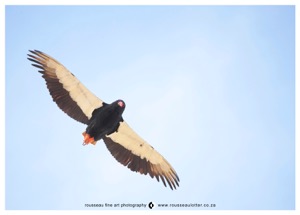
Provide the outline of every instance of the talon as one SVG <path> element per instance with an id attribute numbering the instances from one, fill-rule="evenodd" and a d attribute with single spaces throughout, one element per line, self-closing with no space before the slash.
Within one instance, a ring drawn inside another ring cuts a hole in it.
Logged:
<path id="1" fill-rule="evenodd" d="M 88 134 L 85 132 L 82 133 L 82 134 L 84 137 L 83 144 L 84 146 L 89 144 L 90 143 L 94 145 L 95 145 L 97 141 L 94 140 L 94 137 L 92 137 Z"/>

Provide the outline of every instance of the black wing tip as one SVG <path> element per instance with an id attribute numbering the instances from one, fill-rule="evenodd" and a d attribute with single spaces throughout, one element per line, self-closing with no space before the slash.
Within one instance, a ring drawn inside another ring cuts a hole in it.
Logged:
<path id="1" fill-rule="evenodd" d="M 156 178 L 159 183 L 161 181 L 159 180 L 160 178 L 163 183 L 165 187 L 169 187 L 172 190 L 177 189 L 178 186 L 179 188 L 179 181 L 180 181 L 178 176 L 175 172 L 175 174 L 169 177 L 164 174 L 160 175 L 155 175 Z"/>
<path id="2" fill-rule="evenodd" d="M 35 56 L 28 54 L 29 57 L 27 59 L 31 61 L 36 63 L 40 63 Z"/>
<path id="3" fill-rule="evenodd" d="M 37 53 L 44 53 L 38 50 L 34 49 L 35 50 L 27 50 L 30 52 L 34 54 Z"/>
<path id="4" fill-rule="evenodd" d="M 173 190 L 175 189 L 176 191 L 177 187 L 179 187 L 179 183 L 177 182 L 180 182 L 176 180 L 169 182 L 171 181 L 167 180 L 168 183 L 170 188 Z"/>
<path id="5" fill-rule="evenodd" d="M 178 176 L 176 172 L 174 174 L 174 181 L 178 184 L 178 182 L 180 182 L 179 176 Z M 180 185 L 178 185 L 178 186 L 179 186 Z"/>
<path id="6" fill-rule="evenodd" d="M 180 180 L 176 172 L 174 170 L 173 174 L 169 175 L 172 177 L 169 178 L 165 176 L 165 180 L 166 179 L 168 183 L 170 188 L 173 190 L 174 187 L 175 191 L 179 185 Z"/>
<path id="7" fill-rule="evenodd" d="M 41 56 L 45 56 L 45 54 L 41 51 L 34 49 L 36 50 L 27 50 L 29 51 L 29 55 L 28 53 L 27 55 L 32 58 L 38 57 L 42 58 L 40 57 L 44 58 Z M 35 55 L 30 55 L 33 54 Z"/>
<path id="8" fill-rule="evenodd" d="M 33 61 L 33 59 L 38 59 L 36 58 L 41 56 L 38 54 L 42 54 L 43 53 L 37 50 L 29 50 L 27 51 L 31 52 L 26 55 L 30 58 L 26 58 L 29 60 Z"/>
<path id="9" fill-rule="evenodd" d="M 30 53 L 27 54 L 27 59 L 35 63 L 31 65 L 44 70 L 44 69 L 43 65 L 44 67 L 43 61 L 46 60 L 45 54 L 42 52 L 38 50 L 29 50 Z"/>
<path id="10" fill-rule="evenodd" d="M 30 61 L 35 62 L 31 64 L 33 66 L 40 69 L 44 70 L 46 68 L 44 68 L 42 63 L 37 60 L 36 59 L 34 56 L 28 54 L 29 57 L 27 59 Z"/>

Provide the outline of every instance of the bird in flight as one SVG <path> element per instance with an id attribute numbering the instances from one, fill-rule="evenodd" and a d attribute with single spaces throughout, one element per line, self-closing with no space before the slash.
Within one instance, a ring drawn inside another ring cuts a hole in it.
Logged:
<path id="1" fill-rule="evenodd" d="M 91 92 L 69 71 L 60 63 L 49 55 L 37 50 L 30 50 L 28 56 L 28 60 L 32 61 L 34 66 L 40 69 L 39 71 L 46 82 L 47 87 L 54 101 L 62 111 L 72 118 L 88 126 L 82 134 L 84 139 L 83 145 L 93 144 L 102 139 L 113 157 L 119 162 L 131 170 L 145 175 L 149 174 L 151 178 L 155 177 L 159 181 L 161 180 L 165 186 L 169 185 L 172 190 L 179 186 L 179 178 L 176 172 L 169 162 L 150 145 L 144 140 L 132 129 L 129 126 L 123 118 L 122 114 L 126 106 L 124 101 L 119 99 L 110 104 L 105 103 Z"/>

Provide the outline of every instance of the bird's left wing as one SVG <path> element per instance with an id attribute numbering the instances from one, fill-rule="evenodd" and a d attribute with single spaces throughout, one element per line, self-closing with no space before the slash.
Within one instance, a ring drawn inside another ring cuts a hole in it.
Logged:
<path id="1" fill-rule="evenodd" d="M 119 128 L 113 133 L 104 137 L 103 139 L 108 149 L 115 158 L 118 161 L 125 166 L 127 166 L 130 170 L 144 174 L 149 174 L 152 178 L 156 177 L 157 180 L 161 179 L 166 187 L 166 181 L 171 189 L 176 188 L 176 186 L 179 186 L 179 178 L 176 172 L 173 168 L 163 156 L 159 154 L 156 150 L 133 131 L 125 121 L 119 123 L 120 124 Z"/>
<path id="2" fill-rule="evenodd" d="M 98 98 L 91 92 L 69 71 L 60 63 L 56 60 L 48 55 L 40 51 L 35 50 L 33 51 L 29 51 L 33 54 L 28 54 L 30 61 L 34 62 L 33 66 L 41 69 L 39 72 L 43 74 L 43 78 L 45 79 L 47 87 L 53 99 L 62 111 L 74 119 L 85 124 L 87 124 L 89 120 L 92 116 L 93 111 L 97 108 L 103 106 L 103 101 Z"/>

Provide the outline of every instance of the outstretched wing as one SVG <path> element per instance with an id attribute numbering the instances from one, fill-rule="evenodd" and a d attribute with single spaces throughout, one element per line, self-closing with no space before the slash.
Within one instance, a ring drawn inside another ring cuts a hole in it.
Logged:
<path id="1" fill-rule="evenodd" d="M 47 87 L 53 99 L 59 107 L 62 110 L 68 115 L 74 119 L 82 123 L 87 124 L 92 115 L 92 112 L 97 108 L 103 106 L 103 101 L 101 100 L 92 93 L 70 72 L 61 64 L 53 58 L 44 53 L 40 51 L 35 50 L 33 51 L 29 51 L 33 54 L 28 54 L 30 61 L 35 62 L 32 65 L 42 70 L 38 71 L 44 75 L 41 76 L 45 79 Z"/>
<path id="2" fill-rule="evenodd" d="M 179 186 L 179 178 L 176 172 L 173 168 L 164 157 L 157 152 L 152 146 L 147 143 L 133 131 L 125 121 L 122 121 L 117 131 L 109 135 L 104 137 L 103 139 L 108 149 L 115 158 L 122 164 L 127 167 L 131 170 L 143 174 L 149 174 L 152 178 L 156 177 L 157 180 L 161 179 L 166 187 L 166 181 L 171 189 L 176 188 L 176 186 Z"/>

